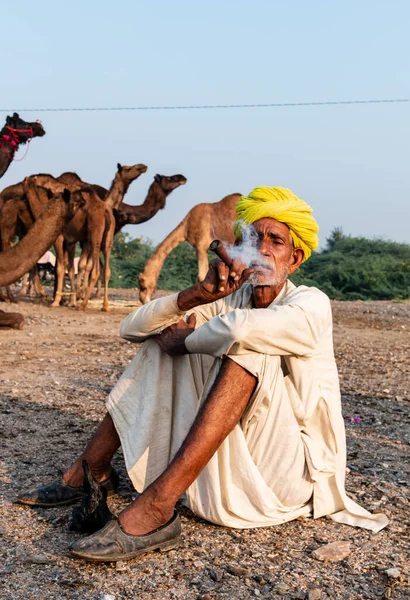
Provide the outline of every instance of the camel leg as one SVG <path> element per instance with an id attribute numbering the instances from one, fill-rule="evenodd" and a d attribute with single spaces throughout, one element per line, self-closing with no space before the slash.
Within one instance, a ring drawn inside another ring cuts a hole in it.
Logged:
<path id="1" fill-rule="evenodd" d="M 93 267 L 93 258 L 92 253 L 88 253 L 87 264 L 84 273 L 82 285 L 80 291 L 81 299 L 83 299 L 90 284 L 90 278 Z M 100 274 L 101 272 L 101 261 L 100 263 Z"/>
<path id="2" fill-rule="evenodd" d="M 70 289 L 71 293 L 69 306 L 76 308 L 76 295 L 75 278 L 75 274 L 74 263 L 76 243 L 68 244 L 67 253 L 67 268 L 68 274 L 70 281 Z"/>
<path id="3" fill-rule="evenodd" d="M 41 283 L 36 266 L 31 270 L 30 274 L 32 278 L 32 283 L 35 291 L 35 295 L 38 297 L 47 297 L 47 293 Z"/>
<path id="4" fill-rule="evenodd" d="M 111 310 L 109 306 L 108 293 L 108 289 L 111 272 L 110 269 L 110 258 L 114 236 L 115 224 L 114 220 L 106 236 L 105 242 L 103 247 L 104 265 L 104 297 L 102 310 L 107 312 Z"/>
<path id="5" fill-rule="evenodd" d="M 4 294 L 0 289 L 0 301 L 5 302 L 19 303 L 18 302 L 17 300 L 14 296 L 11 291 L 11 290 L 10 286 L 4 286 L 4 288 L 6 292 L 6 294 Z"/>
<path id="6" fill-rule="evenodd" d="M 55 288 L 55 294 L 53 304 L 52 302 L 51 307 L 59 307 L 61 303 L 63 292 L 65 270 L 64 255 L 64 237 L 61 235 L 59 235 L 54 244 L 56 255 L 55 277 L 57 278 L 57 284 Z"/>
<path id="7" fill-rule="evenodd" d="M 79 308 L 79 310 L 85 310 L 90 298 L 92 292 L 100 274 L 100 260 L 99 256 L 100 252 L 100 243 L 94 243 L 91 249 L 87 265 L 86 273 L 88 277 L 87 268 L 92 264 L 91 278 L 90 283 L 87 289 L 82 303 Z"/>
<path id="8" fill-rule="evenodd" d="M 202 282 L 205 278 L 209 268 L 209 265 L 207 249 L 200 248 L 196 247 L 196 252 L 198 263 L 198 280 Z"/>
<path id="9" fill-rule="evenodd" d="M 29 286 L 29 273 L 26 273 L 23 277 L 22 281 L 22 285 L 19 292 L 21 296 L 22 295 L 27 295 Z"/>
<path id="10" fill-rule="evenodd" d="M 82 299 L 84 294 L 83 292 L 85 275 L 86 274 L 89 251 L 88 243 L 85 243 L 82 248 L 82 249 L 78 266 L 77 280 L 76 285 L 76 299 Z M 90 270 L 92 268 L 90 265 Z"/>
<path id="11" fill-rule="evenodd" d="M 98 280 L 97 285 L 97 290 L 94 296 L 94 299 L 99 299 L 101 296 L 102 280 L 101 276 Z M 102 266 L 100 263 L 100 269 L 102 272 Z"/>

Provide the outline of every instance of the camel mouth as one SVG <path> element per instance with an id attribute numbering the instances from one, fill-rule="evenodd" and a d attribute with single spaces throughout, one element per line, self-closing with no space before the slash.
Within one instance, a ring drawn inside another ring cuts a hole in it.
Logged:
<path id="1" fill-rule="evenodd" d="M 34 134 L 38 137 L 41 137 L 45 135 L 46 134 L 45 130 L 42 125 L 38 123 L 34 123 L 32 127 L 32 130 Z"/>
<path id="2" fill-rule="evenodd" d="M 140 165 L 139 169 L 140 173 L 144 173 L 147 172 L 148 168 L 146 165 Z"/>

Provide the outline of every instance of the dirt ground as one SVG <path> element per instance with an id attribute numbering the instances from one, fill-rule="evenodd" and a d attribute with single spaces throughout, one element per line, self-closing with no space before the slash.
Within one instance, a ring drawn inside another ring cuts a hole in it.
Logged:
<path id="1" fill-rule="evenodd" d="M 330 519 L 300 519 L 277 527 L 242 531 L 213 526 L 182 508 L 183 542 L 179 548 L 168 553 L 151 553 L 129 562 L 94 565 L 70 558 L 67 549 L 79 536 L 67 530 L 71 509 L 32 509 L 14 503 L 19 491 L 51 479 L 75 458 L 104 412 L 104 399 L 138 348 L 118 337 L 120 320 L 137 305 L 135 291 L 112 290 L 113 310 L 110 314 L 100 312 L 100 304 L 93 302 L 85 314 L 67 308 L 51 309 L 46 303 L 24 300 L 17 307 L 26 316 L 26 327 L 21 331 L 0 331 L 1 488 L 0 493 L 0 600 L 62 599 L 79 600 L 158 599 L 244 599 L 256 597 L 274 599 L 346 599 L 409 598 L 409 491 L 410 303 L 368 302 L 334 302 L 335 348 L 340 373 L 348 446 L 347 488 L 349 495 L 371 511 L 387 513 L 391 524 L 378 534 L 333 523 Z M 318 562 L 311 553 L 331 541 L 350 541 L 352 550 L 347 558 L 335 563 Z M 111 510 L 117 512 L 130 501 L 133 491 L 119 453 L 114 462 L 123 477 L 119 495 L 109 500 Z M 398 569 L 391 577 L 385 571 L 392 568 Z"/>

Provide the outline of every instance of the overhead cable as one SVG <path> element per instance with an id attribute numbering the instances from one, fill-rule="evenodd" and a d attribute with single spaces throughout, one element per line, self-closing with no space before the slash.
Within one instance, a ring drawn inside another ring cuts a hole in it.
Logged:
<path id="1" fill-rule="evenodd" d="M 409 103 L 410 99 L 405 98 L 403 99 L 381 99 L 359 100 L 322 101 L 302 102 L 272 103 L 238 104 L 218 104 L 158 106 L 153 105 L 141 106 L 117 107 L 77 107 L 43 108 L 0 108 L 0 112 L 38 112 L 99 112 L 122 111 L 150 111 L 173 110 L 199 110 L 222 109 L 261 108 L 303 107 L 320 106 L 349 105 L 378 104 L 401 103 Z"/>

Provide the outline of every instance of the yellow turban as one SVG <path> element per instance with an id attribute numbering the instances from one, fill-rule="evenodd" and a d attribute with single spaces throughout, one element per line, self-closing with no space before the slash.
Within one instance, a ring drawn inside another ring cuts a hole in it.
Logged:
<path id="1" fill-rule="evenodd" d="M 280 187 L 257 187 L 247 196 L 242 196 L 236 204 L 238 219 L 234 224 L 235 237 L 241 237 L 243 224 L 251 224 L 259 219 L 269 217 L 286 224 L 289 228 L 294 247 L 304 249 L 304 261 L 310 257 L 312 251 L 318 247 L 319 240 L 317 234 L 319 230 L 318 224 L 312 215 L 312 209 L 306 202 L 295 195 L 288 189 Z"/>

